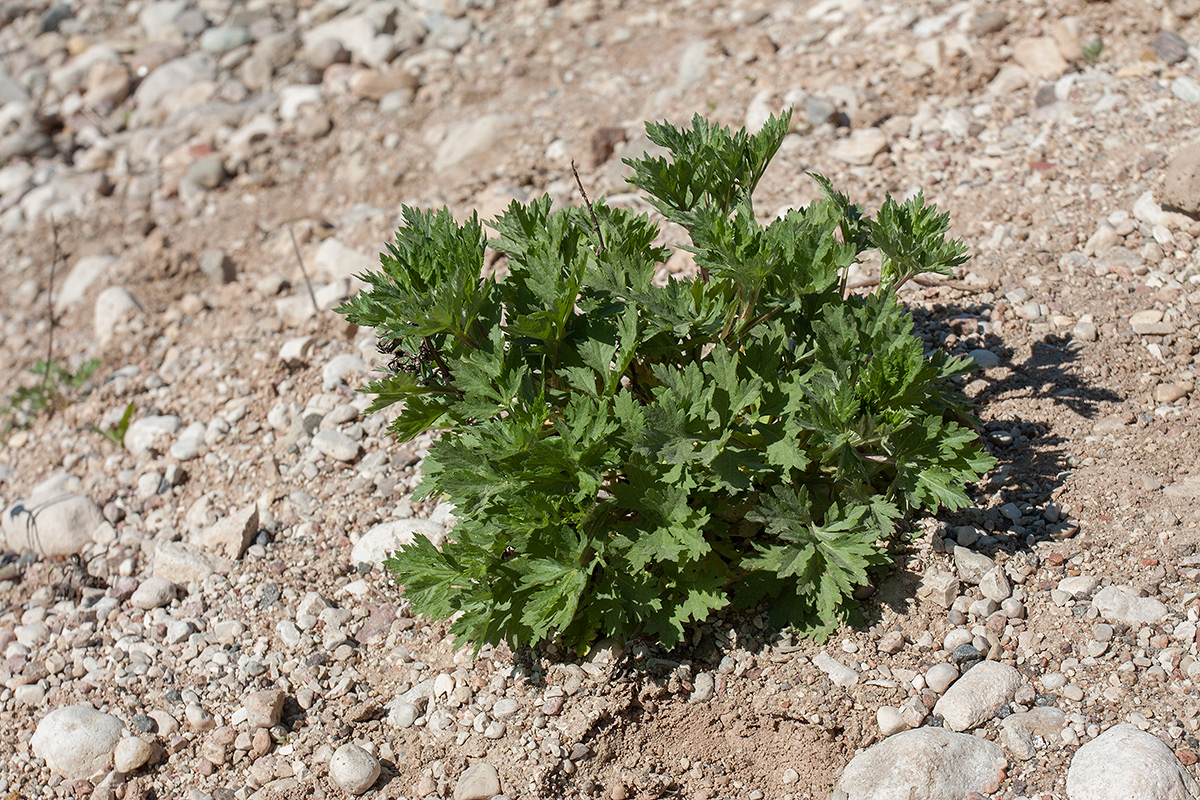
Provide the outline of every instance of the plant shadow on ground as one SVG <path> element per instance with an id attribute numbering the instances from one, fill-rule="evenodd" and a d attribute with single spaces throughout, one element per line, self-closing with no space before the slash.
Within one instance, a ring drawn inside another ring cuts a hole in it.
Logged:
<path id="1" fill-rule="evenodd" d="M 938 513 L 938 531 L 946 538 L 955 539 L 954 527 L 976 527 L 981 537 L 972 547 L 988 555 L 1029 551 L 1032 542 L 1069 538 L 1079 528 L 1067 515 L 1049 519 L 1042 515 L 1053 505 L 1073 470 L 1068 445 L 1069 417 L 1091 420 L 1110 411 L 1107 407 L 1126 398 L 1091 382 L 1072 366 L 1078 361 L 1080 348 L 1068 338 L 1052 334 L 1030 341 L 1027 356 L 1018 360 L 1017 352 L 992 332 L 978 334 L 976 347 L 990 351 L 1001 359 L 998 367 L 968 375 L 965 385 L 972 399 L 986 447 L 998 462 L 991 472 L 971 493 L 976 502 L 966 508 Z M 895 568 L 885 577 L 882 590 L 861 608 L 866 625 L 878 623 L 885 605 L 902 614 L 912 601 L 920 577 Z M 937 341 L 943 341 L 957 319 L 987 319 L 991 308 L 976 304 L 936 306 L 927 312 L 916 311 L 918 329 L 929 330 Z M 1022 524 L 1005 516 L 1003 511 L 1011 502 L 1024 512 Z M 1022 407 L 1013 414 L 1013 405 Z"/>

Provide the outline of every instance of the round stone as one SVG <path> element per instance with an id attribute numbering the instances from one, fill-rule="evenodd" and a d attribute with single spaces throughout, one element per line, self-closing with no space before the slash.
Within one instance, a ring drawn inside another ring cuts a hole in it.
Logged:
<path id="1" fill-rule="evenodd" d="M 147 610 L 158 608 L 169 604 L 175 596 L 176 588 L 174 582 L 162 577 L 150 577 L 141 583 L 131 596 L 130 601 L 136 608 Z"/>
<path id="2" fill-rule="evenodd" d="M 356 796 L 365 793 L 376 781 L 380 773 L 380 765 L 378 760 L 364 749 L 354 744 L 344 744 L 335 751 L 329 763 L 329 776 L 346 793 Z"/>
<path id="3" fill-rule="evenodd" d="M 931 690 L 940 695 L 944 693 L 950 685 L 959 675 L 959 671 L 954 665 L 943 663 L 932 666 L 925 674 L 925 680 L 926 684 Z"/>
<path id="4" fill-rule="evenodd" d="M 125 737 L 118 742 L 114 751 L 114 768 L 120 773 L 130 773 L 145 765 L 153 754 L 153 746 L 139 738 L 133 737 Z"/>
<path id="5" fill-rule="evenodd" d="M 85 779 L 110 768 L 114 751 L 123 729 L 122 723 L 113 716 L 99 711 L 86 704 L 77 704 L 52 711 L 42 719 L 30 741 L 31 748 L 36 756 L 44 760 L 51 770 L 70 780 Z"/>

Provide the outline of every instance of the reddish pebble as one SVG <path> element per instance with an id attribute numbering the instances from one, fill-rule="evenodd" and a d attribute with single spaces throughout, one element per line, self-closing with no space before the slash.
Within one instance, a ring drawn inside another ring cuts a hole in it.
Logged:
<path id="1" fill-rule="evenodd" d="M 1200 760 L 1195 752 L 1185 749 L 1176 750 L 1176 755 L 1181 764 L 1185 766 L 1191 766 L 1195 764 Z"/>
<path id="2" fill-rule="evenodd" d="M 548 698 L 543 705 L 542 712 L 547 716 L 556 716 L 560 714 L 563 708 L 565 700 L 563 696 Z"/>
<path id="3" fill-rule="evenodd" d="M 1142 566 L 1149 566 L 1151 567 L 1156 566 L 1160 563 L 1157 558 L 1148 557 L 1141 560 Z"/>
<path id="4" fill-rule="evenodd" d="M 263 728 L 258 728 L 253 735 L 251 754 L 253 758 L 258 758 L 270 752 L 273 743 L 270 735 L 267 729 Z"/>
<path id="5" fill-rule="evenodd" d="M 203 776 L 211 776 L 214 771 L 214 765 L 207 759 L 202 758 L 198 760 L 196 767 L 196 771 Z"/>
<path id="6" fill-rule="evenodd" d="M 1064 558 L 1061 553 L 1053 552 L 1047 556 L 1047 562 L 1053 566 L 1058 566 L 1064 563 Z"/>
<path id="7" fill-rule="evenodd" d="M 85 796 L 90 795 L 93 791 L 93 785 L 90 781 L 83 779 L 75 781 L 72 785 L 72 791 L 77 796 Z"/>

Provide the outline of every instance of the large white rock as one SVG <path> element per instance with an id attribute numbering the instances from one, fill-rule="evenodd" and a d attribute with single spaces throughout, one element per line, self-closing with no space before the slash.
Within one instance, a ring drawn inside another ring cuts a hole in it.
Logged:
<path id="1" fill-rule="evenodd" d="M 961 800 L 972 792 L 980 792 L 986 784 L 998 781 L 1006 761 L 998 744 L 971 735 L 954 733 L 940 728 L 925 727 L 895 734 L 856 756 L 846 767 L 833 796 L 845 800 Z"/>
<path id="2" fill-rule="evenodd" d="M 1129 724 L 1118 724 L 1108 729 L 1098 737 L 1079 748 L 1072 760 L 1066 779 L 1067 800 L 1195 800 L 1198 791 L 1196 783 L 1180 764 L 1171 749 L 1156 737 Z"/>
<path id="3" fill-rule="evenodd" d="M 1092 603 L 1102 617 L 1111 622 L 1118 622 L 1132 625 L 1155 624 L 1161 621 L 1167 614 L 1167 607 L 1157 599 L 1138 596 L 1135 590 L 1127 586 L 1108 586 L 1094 595 Z"/>
<path id="4" fill-rule="evenodd" d="M 353 547 L 351 554 L 351 563 L 379 564 L 393 552 L 411 544 L 417 535 L 422 535 L 429 539 L 435 546 L 439 545 L 447 538 L 444 527 L 436 523 L 420 519 L 404 519 L 381 523 L 368 530 Z"/>
<path id="5" fill-rule="evenodd" d="M 119 720 L 86 704 L 77 704 L 52 711 L 40 721 L 30 741 L 34 754 L 45 761 L 51 770 L 70 780 L 84 779 L 112 768 L 113 751 L 121 737 L 123 726 Z"/>
<path id="6" fill-rule="evenodd" d="M 969 670 L 946 690 L 932 710 L 944 719 L 947 728 L 959 732 L 974 728 L 993 717 L 999 707 L 1010 702 L 1022 681 L 1020 673 L 1013 667 L 993 661 L 984 661 Z"/>
<path id="7" fill-rule="evenodd" d="M 36 495 L 27 501 L 19 501 L 5 510 L 0 528 L 3 533 L 7 549 L 17 552 L 32 551 L 42 556 L 62 556 L 81 553 L 93 540 L 93 535 L 104 521 L 100 508 L 90 498 L 70 493 L 62 493 L 45 496 Z"/>

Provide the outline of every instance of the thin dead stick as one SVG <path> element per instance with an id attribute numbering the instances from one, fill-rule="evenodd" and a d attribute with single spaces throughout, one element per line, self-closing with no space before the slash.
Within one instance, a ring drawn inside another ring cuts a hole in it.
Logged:
<path id="1" fill-rule="evenodd" d="M 314 308 L 314 312 L 319 315 L 320 311 L 313 287 L 302 258 L 294 232 L 293 228 L 290 223 L 288 226 L 289 233 L 296 257 L 298 262 Z"/>
<path id="2" fill-rule="evenodd" d="M 58 241 L 56 222 L 53 216 L 49 216 L 52 233 L 52 257 L 47 298 L 49 327 L 47 353 L 44 368 L 42 384 L 42 392 L 44 396 L 48 392 L 51 374 L 51 365 L 53 361 L 53 351 L 55 324 L 53 297 L 56 270 L 58 262 L 62 256 Z"/>
<path id="3" fill-rule="evenodd" d="M 576 168 L 575 163 L 572 158 L 571 163 L 571 168 L 581 194 L 591 216 L 599 241 L 599 246 L 598 253 L 604 253 L 605 246 L 600 226 L 592 205 L 588 197 Z"/>

